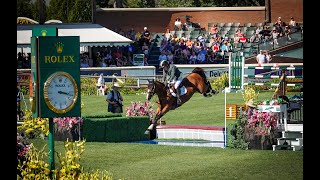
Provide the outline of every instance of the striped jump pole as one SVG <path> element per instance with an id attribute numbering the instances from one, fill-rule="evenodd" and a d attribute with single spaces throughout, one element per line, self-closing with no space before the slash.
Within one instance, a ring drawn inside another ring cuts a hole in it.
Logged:
<path id="1" fill-rule="evenodd" d="M 304 68 L 302 67 L 298 67 L 288 66 L 290 67 L 286 66 L 247 66 L 243 68 L 250 69 L 257 69 L 272 70 L 301 70 Z"/>
<path id="2" fill-rule="evenodd" d="M 240 55 L 235 54 L 235 57 L 233 53 L 229 57 L 229 86 L 231 90 L 234 90 L 243 89 L 244 77 L 244 65 L 245 59 L 242 52 Z"/>

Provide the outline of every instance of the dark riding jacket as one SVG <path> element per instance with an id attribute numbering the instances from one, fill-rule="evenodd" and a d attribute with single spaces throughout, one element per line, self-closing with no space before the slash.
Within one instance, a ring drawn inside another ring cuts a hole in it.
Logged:
<path id="1" fill-rule="evenodd" d="M 180 75 L 182 72 L 174 65 L 170 65 L 170 66 L 167 73 L 164 70 L 163 73 L 163 81 L 165 84 L 166 80 L 168 81 L 177 80 L 180 76 Z"/>

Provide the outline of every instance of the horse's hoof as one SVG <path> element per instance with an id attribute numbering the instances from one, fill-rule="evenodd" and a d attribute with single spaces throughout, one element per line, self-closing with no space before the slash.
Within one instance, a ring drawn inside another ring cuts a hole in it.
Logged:
<path id="1" fill-rule="evenodd" d="M 147 130 L 143 133 L 146 134 L 150 134 L 150 130 Z"/>

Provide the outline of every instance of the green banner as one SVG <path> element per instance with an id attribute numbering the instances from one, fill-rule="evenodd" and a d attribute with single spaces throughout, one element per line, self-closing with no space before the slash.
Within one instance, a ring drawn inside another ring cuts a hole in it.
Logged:
<path id="1" fill-rule="evenodd" d="M 32 37 L 37 36 L 58 36 L 58 31 L 56 27 L 43 27 L 39 26 L 41 27 L 33 27 L 32 32 Z"/>

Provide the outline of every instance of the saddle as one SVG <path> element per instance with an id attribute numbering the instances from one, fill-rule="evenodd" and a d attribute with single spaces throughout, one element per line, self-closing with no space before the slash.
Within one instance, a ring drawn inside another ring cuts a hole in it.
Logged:
<path id="1" fill-rule="evenodd" d="M 175 87 L 174 89 L 174 84 L 171 84 L 170 82 L 167 93 L 168 96 L 171 95 L 174 97 L 176 97 L 176 92 L 177 94 Z M 180 88 L 180 97 L 187 93 L 187 89 L 181 82 L 178 88 Z"/>

